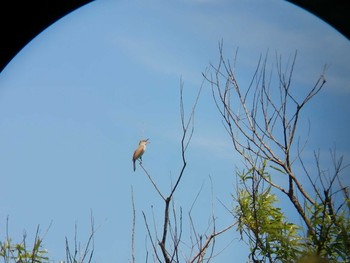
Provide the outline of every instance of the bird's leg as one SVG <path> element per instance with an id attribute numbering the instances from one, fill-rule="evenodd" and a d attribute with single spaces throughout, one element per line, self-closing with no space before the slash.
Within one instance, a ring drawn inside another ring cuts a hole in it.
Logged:
<path id="1" fill-rule="evenodd" d="M 139 159 L 139 163 L 142 164 L 142 155 Z"/>

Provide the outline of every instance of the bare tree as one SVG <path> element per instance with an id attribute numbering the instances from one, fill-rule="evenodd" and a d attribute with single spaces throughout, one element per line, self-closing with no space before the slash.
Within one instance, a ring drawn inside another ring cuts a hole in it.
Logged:
<path id="1" fill-rule="evenodd" d="M 218 65 L 211 65 L 210 74 L 203 74 L 205 78 L 211 85 L 213 98 L 236 152 L 243 157 L 247 168 L 247 172 L 241 173 L 240 178 L 244 188 L 237 189 L 237 201 L 248 200 L 241 197 L 246 194 L 250 205 L 249 215 L 255 220 L 245 221 L 245 230 L 252 245 L 252 259 L 258 261 L 256 257 L 256 251 L 265 251 L 269 244 L 261 239 L 262 235 L 268 233 L 262 231 L 263 219 L 258 215 L 262 208 L 261 197 L 270 197 L 272 188 L 276 193 L 281 193 L 286 196 L 298 214 L 306 228 L 303 244 L 312 247 L 307 249 L 298 247 L 301 251 L 306 250 L 329 259 L 349 261 L 349 254 L 345 251 L 350 251 L 349 234 L 350 223 L 349 212 L 345 207 L 346 201 L 337 203 L 336 194 L 344 193 L 344 199 L 349 200 L 347 194 L 347 187 L 342 186 L 339 174 L 345 167 L 342 162 L 342 158 L 338 159 L 333 154 L 334 174 L 325 174 L 320 167 L 319 156 L 315 155 L 318 173 L 311 175 L 302 159 L 302 151 L 306 144 L 301 145 L 297 130 L 303 109 L 322 89 L 326 81 L 323 72 L 312 87 L 301 97 L 296 95 L 292 87 L 292 79 L 297 55 L 297 51 L 285 68 L 282 64 L 282 59 L 276 55 L 277 71 L 277 84 L 273 85 L 272 71 L 267 73 L 267 61 L 268 55 L 260 58 L 249 86 L 245 88 L 239 85 L 231 62 L 224 58 L 222 42 L 219 46 L 220 56 Z M 313 190 L 308 192 L 301 183 L 302 176 L 295 173 L 295 164 L 298 160 L 304 169 L 304 173 Z M 262 257 L 270 262 L 281 259 L 265 253 Z M 272 175 L 278 174 L 279 178 L 284 178 L 286 182 L 276 181 Z M 238 203 L 238 210 L 242 213 L 243 203 Z M 247 214 L 242 214 L 237 218 L 242 221 Z M 273 216 L 265 214 L 265 219 L 271 220 Z M 276 213 L 276 218 L 281 218 L 281 214 L 271 210 Z M 270 200 L 271 209 L 275 200 Z"/>
<path id="2" fill-rule="evenodd" d="M 172 185 L 169 193 L 165 194 L 160 190 L 156 182 L 149 171 L 140 163 L 141 167 L 155 190 L 164 203 L 164 210 L 163 223 L 160 232 L 154 224 L 154 234 L 151 228 L 148 217 L 142 212 L 149 239 L 151 243 L 155 262 L 181 262 L 184 260 L 187 262 L 209 262 L 213 255 L 214 244 L 216 237 L 230 229 L 234 224 L 226 227 L 220 230 L 216 230 L 215 218 L 213 219 L 211 229 L 209 234 L 205 234 L 199 235 L 192 223 L 193 234 L 190 244 L 185 247 L 191 247 L 190 251 L 190 255 L 186 256 L 182 255 L 181 250 L 181 246 L 188 242 L 182 241 L 183 223 L 183 213 L 181 207 L 178 213 L 174 206 L 174 194 L 179 187 L 187 166 L 186 153 L 194 132 L 194 115 L 204 82 L 202 84 L 187 119 L 186 118 L 183 96 L 183 83 L 181 80 L 180 87 L 180 112 L 182 132 L 181 145 L 181 155 L 182 165 L 175 181 L 175 185 Z M 207 257 L 206 253 L 210 247 L 212 249 Z M 192 220 L 191 212 L 189 212 L 189 218 Z M 134 227 L 131 234 L 134 236 Z"/>

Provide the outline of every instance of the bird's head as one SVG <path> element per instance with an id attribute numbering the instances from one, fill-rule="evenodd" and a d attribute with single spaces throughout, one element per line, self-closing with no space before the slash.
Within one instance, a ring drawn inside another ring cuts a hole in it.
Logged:
<path id="1" fill-rule="evenodd" d="M 150 143 L 149 139 L 142 139 L 144 140 L 140 140 L 139 145 L 144 144 L 145 145 L 149 143 Z"/>

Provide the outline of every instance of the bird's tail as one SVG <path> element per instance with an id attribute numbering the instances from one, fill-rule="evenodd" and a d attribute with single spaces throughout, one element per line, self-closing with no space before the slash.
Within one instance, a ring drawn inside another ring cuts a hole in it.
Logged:
<path id="1" fill-rule="evenodd" d="M 133 169 L 135 173 L 136 167 L 135 160 L 133 160 Z"/>

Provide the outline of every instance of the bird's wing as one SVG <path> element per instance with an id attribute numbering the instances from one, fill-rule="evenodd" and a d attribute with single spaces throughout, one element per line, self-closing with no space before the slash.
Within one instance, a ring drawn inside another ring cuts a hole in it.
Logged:
<path id="1" fill-rule="evenodd" d="M 141 146 L 139 146 L 135 151 L 133 155 L 133 160 L 135 160 L 141 157 L 144 151 L 143 147 Z"/>

